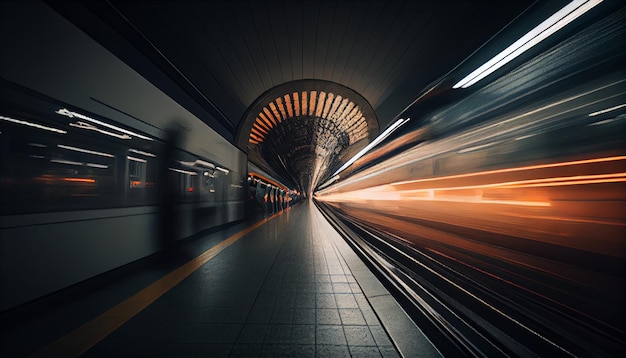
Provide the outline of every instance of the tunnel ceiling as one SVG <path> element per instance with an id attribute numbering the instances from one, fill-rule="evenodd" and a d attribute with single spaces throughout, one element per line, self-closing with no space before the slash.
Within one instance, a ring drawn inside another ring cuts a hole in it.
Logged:
<path id="1" fill-rule="evenodd" d="M 347 160 L 378 134 L 378 123 L 373 110 L 364 98 L 350 89 L 334 83 L 312 80 L 302 80 L 287 83 L 273 88 L 258 99 L 248 110 L 239 133 L 237 141 L 240 148 L 247 148 L 250 160 L 270 166 L 298 190 L 305 193 L 310 193 L 320 181 L 326 179 Z"/>
<path id="2" fill-rule="evenodd" d="M 120 58 L 232 143 L 250 154 L 250 159 L 265 170 L 304 189 L 328 173 L 310 168 L 333 168 L 348 155 L 336 156 L 338 150 L 348 149 L 342 153 L 354 152 L 352 144 L 360 145 L 372 139 L 374 134 L 388 125 L 427 88 L 466 59 L 535 1 L 454 0 L 316 1 L 185 1 L 133 1 L 110 0 L 106 1 L 45 1 L 54 9 Z M 294 93 L 311 95 L 314 90 L 319 97 L 322 91 L 353 103 L 362 102 L 368 106 L 358 105 L 362 111 L 372 109 L 373 115 L 362 113 L 368 122 L 367 138 L 358 140 L 359 135 L 343 129 L 350 124 L 314 114 L 289 116 L 275 126 L 262 122 L 256 130 L 262 141 L 250 142 L 252 123 L 265 106 L 278 105 L 277 99 L 289 95 L 293 105 Z M 350 94 L 308 85 L 317 81 L 350 90 Z M 303 86 L 282 91 L 289 84 Z"/>

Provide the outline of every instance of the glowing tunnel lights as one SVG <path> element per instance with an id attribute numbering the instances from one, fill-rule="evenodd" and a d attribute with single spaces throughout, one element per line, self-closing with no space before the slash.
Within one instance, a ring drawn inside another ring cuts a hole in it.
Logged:
<path id="1" fill-rule="evenodd" d="M 530 31 L 504 50 L 465 77 L 453 86 L 453 88 L 466 88 L 474 84 L 495 71 L 562 28 L 592 8 L 599 4 L 603 0 L 574 0 Z"/>
<path id="2" fill-rule="evenodd" d="M 358 106 L 347 98 L 322 91 L 302 91 L 289 93 L 272 101 L 259 112 L 249 134 L 249 143 L 255 145 L 262 143 L 271 130 L 280 124 L 290 119 L 302 117 L 315 117 L 330 120 L 338 127 L 346 131 L 351 144 L 367 136 L 367 124 L 366 119 Z"/>

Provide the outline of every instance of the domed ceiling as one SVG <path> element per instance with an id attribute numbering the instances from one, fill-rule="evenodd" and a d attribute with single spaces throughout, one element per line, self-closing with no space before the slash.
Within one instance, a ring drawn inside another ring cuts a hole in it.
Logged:
<path id="1" fill-rule="evenodd" d="M 348 88 L 332 82 L 313 80 L 302 80 L 281 85 L 267 92 L 256 101 L 247 112 L 238 133 L 237 143 L 240 148 L 247 148 L 250 161 L 267 164 L 299 191 L 308 194 L 322 181 L 327 178 L 348 159 L 373 139 L 379 132 L 378 122 L 372 108 L 363 97 Z"/>

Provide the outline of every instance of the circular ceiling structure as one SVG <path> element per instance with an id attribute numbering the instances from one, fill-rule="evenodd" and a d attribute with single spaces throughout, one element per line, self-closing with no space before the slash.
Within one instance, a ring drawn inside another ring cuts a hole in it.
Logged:
<path id="1" fill-rule="evenodd" d="M 276 173 L 300 192 L 309 193 L 335 170 L 373 139 L 379 132 L 378 121 L 372 108 L 366 100 L 351 89 L 332 82 L 313 80 L 301 80 L 287 83 L 273 88 L 260 97 L 247 111 L 238 132 L 237 141 L 240 148 L 248 153 L 249 160 L 258 165 Z"/>

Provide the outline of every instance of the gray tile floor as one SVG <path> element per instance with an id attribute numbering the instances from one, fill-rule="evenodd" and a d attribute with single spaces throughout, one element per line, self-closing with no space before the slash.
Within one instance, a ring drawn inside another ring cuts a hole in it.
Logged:
<path id="1" fill-rule="evenodd" d="M 310 205 L 305 203 L 294 207 L 244 237 L 218 255 L 87 352 L 85 356 L 99 357 L 124 356 L 211 357 L 220 356 L 243 357 L 382 357 L 398 357 L 398 352 L 330 236 L 337 234 Z"/>

